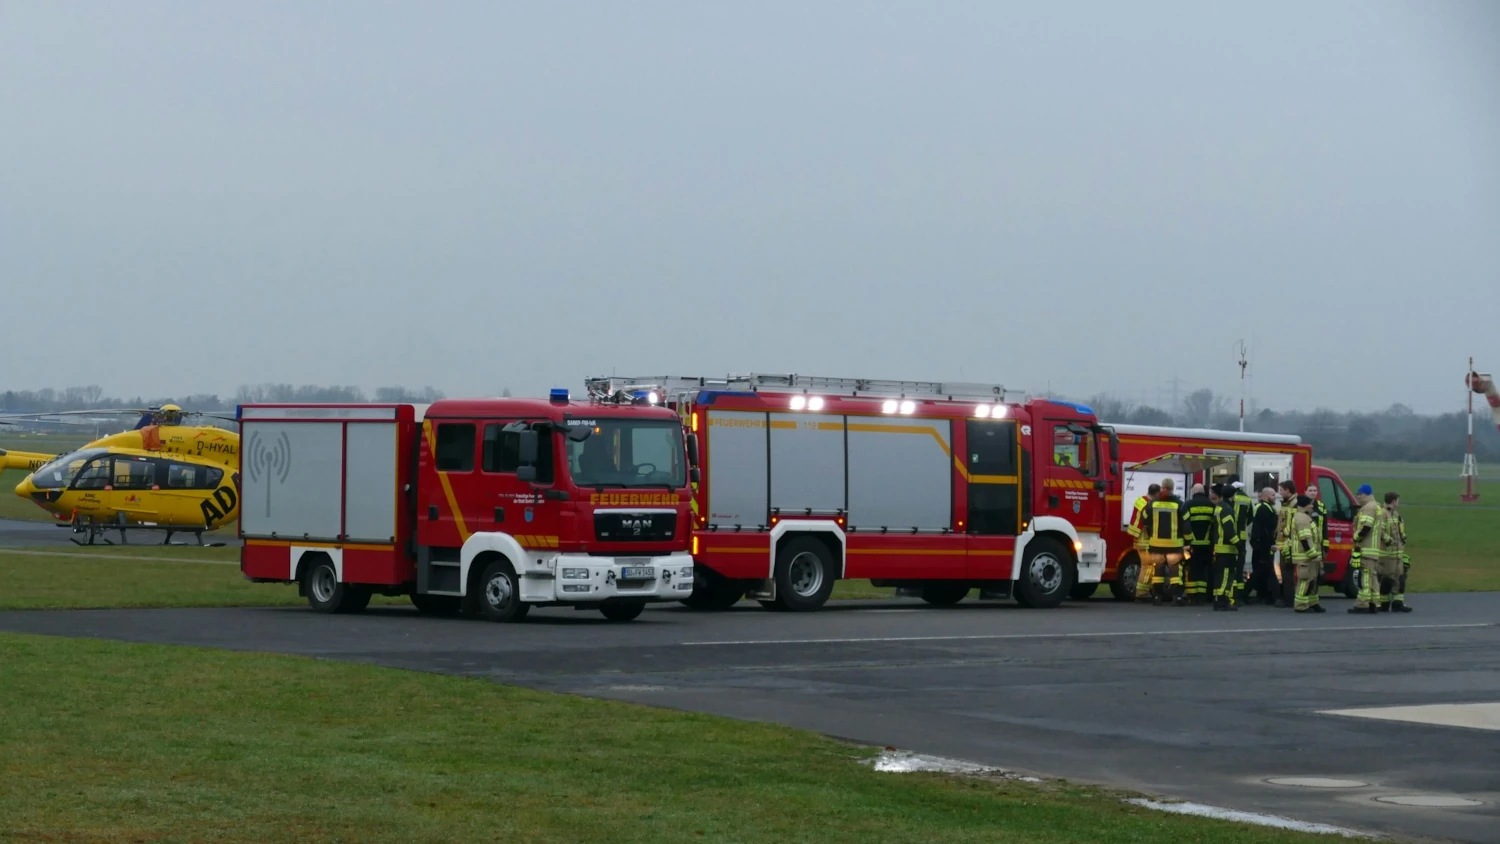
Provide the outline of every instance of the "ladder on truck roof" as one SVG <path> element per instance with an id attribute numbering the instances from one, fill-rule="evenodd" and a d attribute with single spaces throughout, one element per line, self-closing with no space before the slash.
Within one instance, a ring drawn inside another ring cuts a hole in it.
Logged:
<path id="1" fill-rule="evenodd" d="M 736 390 L 773 393 L 815 393 L 826 396 L 917 398 L 995 402 L 1018 402 L 1026 400 L 1024 392 L 1007 390 L 1003 385 L 972 382 L 946 382 L 851 378 L 786 374 L 750 373 L 717 377 L 660 376 L 654 377 L 604 377 L 585 379 L 591 394 L 598 390 L 610 395 L 623 391 L 630 392 L 656 390 L 667 396 L 677 396 L 705 389 Z"/>

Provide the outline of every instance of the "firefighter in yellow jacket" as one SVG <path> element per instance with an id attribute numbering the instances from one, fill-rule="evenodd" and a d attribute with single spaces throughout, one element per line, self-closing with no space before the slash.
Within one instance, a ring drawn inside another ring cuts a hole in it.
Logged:
<path id="1" fill-rule="evenodd" d="M 1405 590 L 1410 567 L 1409 555 L 1406 549 L 1407 536 L 1404 521 L 1399 511 L 1399 494 L 1393 491 L 1385 493 L 1386 513 L 1386 527 L 1388 534 L 1388 540 L 1386 556 L 1390 559 L 1387 564 L 1395 578 L 1395 586 L 1392 592 L 1389 610 L 1393 612 L 1412 612 L 1411 607 L 1405 603 Z"/>
<path id="2" fill-rule="evenodd" d="M 1362 484 L 1356 492 L 1356 501 L 1359 505 L 1353 528 L 1351 566 L 1356 559 L 1361 570 L 1356 605 L 1348 610 L 1350 614 L 1373 613 L 1378 612 L 1379 598 L 1381 587 L 1381 530 L 1384 519 L 1383 511 L 1374 499 L 1372 487 L 1368 484 Z"/>
<path id="3" fill-rule="evenodd" d="M 1295 484 L 1289 480 L 1280 484 L 1275 545 L 1278 556 L 1277 572 L 1280 583 L 1280 597 L 1274 605 L 1279 608 L 1287 608 L 1292 607 L 1296 581 L 1296 567 L 1293 551 L 1293 524 L 1297 510 L 1297 497 Z"/>
<path id="4" fill-rule="evenodd" d="M 1297 613 L 1312 612 L 1321 613 L 1326 611 L 1319 605 L 1317 576 L 1321 569 L 1322 559 L 1322 538 L 1317 534 L 1313 500 L 1304 494 L 1296 498 L 1297 510 L 1292 523 L 1292 555 L 1297 569 L 1296 574 L 1297 579 L 1294 606 Z"/>
<path id="5" fill-rule="evenodd" d="M 1147 508 L 1160 491 L 1160 485 L 1153 483 L 1148 488 L 1148 492 L 1136 500 L 1130 521 L 1126 532 L 1131 536 L 1139 564 L 1134 597 L 1138 601 L 1143 601 L 1151 596 L 1152 572 L 1153 568 L 1150 562 L 1149 545 L 1144 519 Z"/>
<path id="6" fill-rule="evenodd" d="M 1226 488 L 1221 485 L 1215 485 L 1210 492 L 1210 499 L 1216 507 L 1213 536 L 1214 561 L 1210 579 L 1212 585 L 1213 607 L 1214 611 L 1238 611 L 1239 585 L 1243 583 L 1243 562 L 1237 514 L 1233 502 L 1225 497 Z"/>
<path id="7" fill-rule="evenodd" d="M 1149 505 L 1144 515 L 1145 532 L 1152 566 L 1152 586 L 1153 604 L 1158 606 L 1169 602 L 1180 606 L 1185 604 L 1183 576 L 1184 526 L 1183 503 L 1173 494 L 1174 486 L 1171 478 L 1164 479 L 1157 497 Z"/>

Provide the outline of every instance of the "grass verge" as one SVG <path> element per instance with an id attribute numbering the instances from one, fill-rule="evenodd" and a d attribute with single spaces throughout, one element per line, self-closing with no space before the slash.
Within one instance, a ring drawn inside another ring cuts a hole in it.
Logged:
<path id="1" fill-rule="evenodd" d="M 869 752 L 792 729 L 501 686 L 482 681 L 288 657 L 59 638 L 0 635 L 0 659 L 7 677 L 0 691 L 0 811 L 10 832 L 22 838 L 117 841 L 158 839 L 274 841 L 688 841 L 1167 842 L 1210 841 L 1240 844 L 1326 840 L 1322 837 L 1161 813 L 1122 804 L 1115 794 L 1066 784 L 877 773 L 857 761 Z"/>

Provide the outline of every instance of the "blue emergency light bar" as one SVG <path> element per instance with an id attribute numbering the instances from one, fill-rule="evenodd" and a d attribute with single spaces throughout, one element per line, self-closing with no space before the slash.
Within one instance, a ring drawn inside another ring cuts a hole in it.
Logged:
<path id="1" fill-rule="evenodd" d="M 553 388 L 550 392 L 550 400 L 555 403 L 566 403 L 570 400 L 569 391 L 565 388 Z"/>

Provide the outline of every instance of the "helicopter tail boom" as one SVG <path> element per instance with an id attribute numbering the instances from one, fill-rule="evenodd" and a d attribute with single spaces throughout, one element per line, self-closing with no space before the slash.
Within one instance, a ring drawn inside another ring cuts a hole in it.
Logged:
<path id="1" fill-rule="evenodd" d="M 0 448 L 0 470 L 17 469 L 32 472 L 53 459 L 58 455 L 26 452 L 10 451 Z"/>

